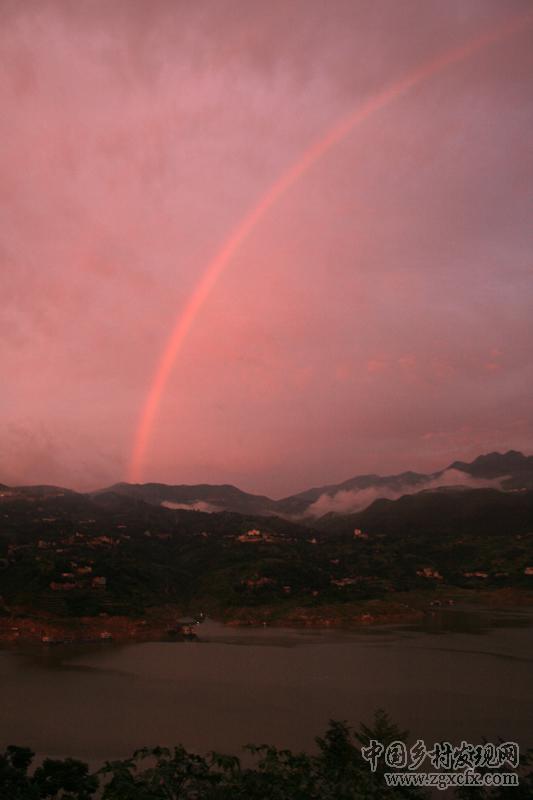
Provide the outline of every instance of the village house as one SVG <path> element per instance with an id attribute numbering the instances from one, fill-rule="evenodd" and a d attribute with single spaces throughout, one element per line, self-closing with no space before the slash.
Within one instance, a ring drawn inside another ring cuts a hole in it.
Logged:
<path id="1" fill-rule="evenodd" d="M 442 580 L 443 576 L 436 569 L 432 567 L 425 567 L 416 571 L 416 575 L 420 577 L 425 577 L 423 578 Z"/>
<path id="2" fill-rule="evenodd" d="M 198 618 L 188 617 L 177 620 L 173 627 L 167 632 L 172 635 L 180 635 L 186 638 L 196 638 L 196 627 L 199 623 Z"/>
<path id="3" fill-rule="evenodd" d="M 359 580 L 357 577 L 347 577 L 339 579 L 332 579 L 330 582 L 338 587 L 343 587 L 353 585 Z"/>
<path id="4" fill-rule="evenodd" d="M 266 577 L 257 577 L 259 578 L 244 579 L 241 583 L 245 585 L 249 588 L 260 588 L 268 585 L 272 585 L 276 583 L 274 579 Z"/>
<path id="5" fill-rule="evenodd" d="M 115 542 L 112 538 L 105 535 L 102 535 L 92 540 L 92 544 L 97 546 L 102 545 L 111 545 L 115 544 Z"/>
<path id="6" fill-rule="evenodd" d="M 450 606 L 454 605 L 454 600 L 452 599 L 444 599 L 442 600 L 434 600 L 429 603 L 430 607 L 437 607 Z"/>
<path id="7" fill-rule="evenodd" d="M 237 541 L 241 542 L 252 543 L 260 542 L 263 538 L 261 532 L 256 529 L 252 529 L 243 534 L 242 534 L 237 537 Z"/>

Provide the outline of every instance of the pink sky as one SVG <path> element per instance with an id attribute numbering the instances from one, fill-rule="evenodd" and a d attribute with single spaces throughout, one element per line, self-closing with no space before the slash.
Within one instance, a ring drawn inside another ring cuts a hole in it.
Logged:
<path id="1" fill-rule="evenodd" d="M 92 488 L 125 478 L 141 411 L 159 358 L 177 317 L 226 237 L 308 145 L 377 92 L 439 54 L 462 45 L 532 9 L 529 2 L 300 0 L 268 3 L 136 0 L 0 2 L 0 196 L 1 308 L 0 483 L 60 483 L 77 488 Z M 531 320 L 533 24 L 437 74 L 374 114 L 329 152 L 277 202 L 239 249 L 200 311 L 176 361 L 150 437 L 141 477 L 175 483 L 227 482 L 276 496 L 369 471 L 431 470 L 493 449 L 533 450 Z"/>

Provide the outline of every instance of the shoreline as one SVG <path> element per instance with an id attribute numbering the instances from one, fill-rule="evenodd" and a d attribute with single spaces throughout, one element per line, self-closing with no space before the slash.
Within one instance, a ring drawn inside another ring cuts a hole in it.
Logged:
<path id="1" fill-rule="evenodd" d="M 289 605 L 207 610 L 210 618 L 228 627 L 251 627 L 333 629 L 359 629 L 371 626 L 412 624 L 443 610 L 472 611 L 500 611 L 533 608 L 533 591 L 521 589 L 471 590 L 452 589 L 448 591 L 443 586 L 440 591 L 428 593 L 398 593 L 391 597 L 354 603 L 309 606 Z M 47 613 L 23 608 L 12 609 L 10 614 L 0 617 L 0 644 L 40 644 L 44 646 L 56 644 L 80 644 L 129 643 L 170 640 L 169 630 L 175 625 L 177 619 L 188 611 L 172 605 L 149 609 L 144 617 L 113 616 L 109 615 L 95 617 L 59 618 Z"/>

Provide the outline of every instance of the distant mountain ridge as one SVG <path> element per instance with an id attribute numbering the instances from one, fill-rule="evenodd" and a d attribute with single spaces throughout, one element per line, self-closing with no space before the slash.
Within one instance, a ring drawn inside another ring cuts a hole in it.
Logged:
<path id="1" fill-rule="evenodd" d="M 443 470 L 427 474 L 410 471 L 384 476 L 369 474 L 355 476 L 340 483 L 319 486 L 276 500 L 264 495 L 249 493 L 229 484 L 172 485 L 160 483 L 133 484 L 121 482 L 90 493 L 77 493 L 67 488 L 42 485 L 13 487 L 0 484 L 0 492 L 6 496 L 14 493 L 23 498 L 40 498 L 65 495 L 84 495 L 102 506 L 121 506 L 126 499 L 174 509 L 188 509 L 215 513 L 225 511 L 246 515 L 277 516 L 296 519 L 324 517 L 329 514 L 346 515 L 356 513 L 370 506 L 377 500 L 396 500 L 406 495 L 434 492 L 457 493 L 464 490 L 485 488 L 507 492 L 533 489 L 533 458 L 513 449 L 505 453 L 493 452 L 479 456 L 471 462 L 455 461 Z"/>
<path id="2" fill-rule="evenodd" d="M 518 451 L 511 450 L 504 454 L 494 452 L 484 455 L 478 456 L 473 462 L 469 463 L 459 461 L 453 462 L 448 469 L 456 469 L 467 473 L 475 477 L 492 478 L 506 475 L 510 476 L 508 483 L 509 488 L 527 488 L 520 486 L 511 486 L 510 483 L 521 479 L 533 481 L 533 456 L 526 456 Z"/>
<path id="3" fill-rule="evenodd" d="M 264 496 L 245 492 L 232 485 L 171 485 L 159 483 L 136 484 L 120 483 L 92 493 L 91 498 L 107 492 L 138 499 L 153 504 L 197 509 L 203 511 L 229 511 L 242 514 L 277 515 L 289 517 L 322 516 L 334 509 L 339 513 L 349 513 L 355 509 L 341 505 L 353 498 L 355 505 L 360 498 L 361 508 L 366 507 L 379 498 L 396 499 L 404 495 L 447 487 L 455 491 L 466 488 L 484 488 L 482 481 L 486 481 L 485 488 L 496 488 L 505 491 L 524 489 L 533 489 L 533 456 L 527 456 L 517 451 L 511 450 L 503 454 L 495 452 L 479 456 L 471 462 L 455 461 L 443 470 L 428 474 L 409 471 L 394 475 L 382 476 L 371 474 L 356 476 L 340 483 L 314 487 L 299 493 L 277 500 Z M 460 479 L 460 473 L 464 473 L 464 483 Z"/>

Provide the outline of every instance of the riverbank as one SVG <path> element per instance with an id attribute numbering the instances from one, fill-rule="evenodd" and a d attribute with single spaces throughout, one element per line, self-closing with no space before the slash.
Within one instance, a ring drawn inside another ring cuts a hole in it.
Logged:
<path id="1" fill-rule="evenodd" d="M 385 598 L 339 604 L 307 606 L 246 607 L 229 610 L 221 615 L 221 619 L 226 625 L 235 626 L 247 625 L 254 626 L 266 625 L 280 627 L 355 628 L 363 626 L 413 623 L 442 609 L 465 605 L 480 608 L 484 607 L 495 611 L 523 607 L 533 607 L 533 591 L 513 588 L 506 588 L 491 590 L 469 590 L 446 587 L 440 587 L 432 592 L 399 592 Z"/>
<path id="2" fill-rule="evenodd" d="M 289 601 L 273 606 L 260 606 L 225 609 L 207 609 L 210 617 L 230 627 L 245 626 L 265 626 L 291 628 L 356 628 L 374 625 L 405 624 L 414 623 L 442 609 L 465 605 L 481 609 L 499 610 L 533 607 L 533 591 L 511 588 L 488 590 L 467 590 L 440 586 L 436 591 L 396 593 L 389 597 L 364 601 L 322 605 L 300 605 Z M 161 641 L 169 638 L 168 631 L 187 610 L 173 606 L 150 608 L 143 617 L 118 616 L 103 614 L 96 617 L 59 618 L 47 613 L 23 608 L 15 608 L 0 618 L 0 642 L 14 645 L 26 643 L 88 643 Z"/>
<path id="3" fill-rule="evenodd" d="M 152 609 L 143 617 L 135 617 L 103 614 L 95 617 L 61 618 L 47 613 L 26 609 L 12 609 L 12 614 L 0 618 L 0 642 L 11 644 L 42 643 L 48 644 L 65 643 L 88 643 L 156 641 L 167 638 L 167 632 L 181 615 L 180 609 L 172 607 Z"/>

